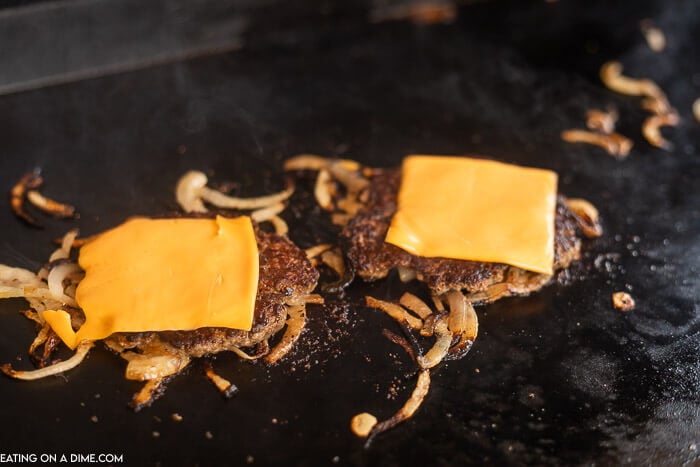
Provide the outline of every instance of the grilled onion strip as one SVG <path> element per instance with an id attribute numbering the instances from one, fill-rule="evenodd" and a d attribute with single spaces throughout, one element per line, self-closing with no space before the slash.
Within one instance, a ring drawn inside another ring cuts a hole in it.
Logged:
<path id="1" fill-rule="evenodd" d="M 277 234 L 284 235 L 289 231 L 286 222 L 279 215 L 286 207 L 285 203 L 294 191 L 293 185 L 289 185 L 280 192 L 265 196 L 247 198 L 233 197 L 207 187 L 208 179 L 204 173 L 199 171 L 188 171 L 178 181 L 175 192 L 177 202 L 185 212 L 204 213 L 208 211 L 205 202 L 214 206 L 225 209 L 248 210 L 252 211 L 250 215 L 252 219 L 259 223 L 267 221 L 271 222 Z"/>
<path id="2" fill-rule="evenodd" d="M 599 212 L 592 203 L 584 199 L 578 198 L 571 198 L 566 200 L 566 203 L 570 210 L 576 215 L 579 220 L 579 224 L 584 234 L 585 235 L 590 238 L 596 238 L 602 235 L 603 231 L 599 221 Z"/>
<path id="3" fill-rule="evenodd" d="M 365 443 L 365 448 L 368 448 L 375 437 L 380 434 L 411 418 L 420 407 L 429 391 L 430 383 L 430 372 L 426 368 L 419 371 L 416 385 L 410 397 L 405 403 L 393 416 L 386 420 L 372 426 Z M 360 414 L 360 416 L 367 417 L 366 415 Z"/>
<path id="4" fill-rule="evenodd" d="M 43 183 L 39 169 L 34 170 L 26 173 L 20 179 L 12 188 L 10 193 L 11 207 L 14 213 L 30 225 L 36 227 L 40 227 L 40 224 L 32 217 L 27 213 L 24 207 L 25 196 L 27 191 L 37 188 Z"/>
<path id="5" fill-rule="evenodd" d="M 644 96 L 666 101 L 665 95 L 656 83 L 648 79 L 638 79 L 627 77 L 622 74 L 623 68 L 622 63 L 615 61 L 604 63 L 600 70 L 600 77 L 603 83 L 610 89 L 621 94 L 636 96 Z"/>
<path id="6" fill-rule="evenodd" d="M 217 374 L 214 370 L 210 362 L 205 362 L 205 374 L 208 378 L 226 398 L 232 397 L 239 390 L 236 386 L 228 380 Z"/>
<path id="7" fill-rule="evenodd" d="M 586 125 L 590 130 L 606 134 L 610 134 L 614 132 L 619 115 L 615 109 L 610 109 L 606 111 L 597 109 L 592 109 L 587 111 L 586 116 Z"/>
<path id="8" fill-rule="evenodd" d="M 66 360 L 39 369 L 26 371 L 14 370 L 9 363 L 0 366 L 0 371 L 13 378 L 27 381 L 31 380 L 35 380 L 63 373 L 76 367 L 82 362 L 94 345 L 93 341 L 84 340 L 77 346 L 75 354 Z"/>
<path id="9" fill-rule="evenodd" d="M 572 143 L 584 143 L 596 145 L 602 148 L 612 156 L 620 159 L 628 156 L 630 151 L 633 146 L 633 142 L 628 138 L 618 133 L 602 134 L 596 133 L 589 131 L 577 129 L 570 129 L 562 132 L 561 137 L 564 141 Z"/>
<path id="10" fill-rule="evenodd" d="M 289 307 L 288 312 L 287 327 L 279 343 L 271 350 L 269 354 L 264 357 L 264 361 L 269 364 L 274 364 L 287 354 L 298 340 L 306 325 L 306 315 L 305 304 Z"/>
<path id="11" fill-rule="evenodd" d="M 646 140 L 653 146 L 666 150 L 670 150 L 674 147 L 671 143 L 662 136 L 660 129 L 665 126 L 677 126 L 680 122 L 680 117 L 675 113 L 664 113 L 650 116 L 646 118 L 642 126 L 642 133 Z"/>
<path id="12" fill-rule="evenodd" d="M 71 218 L 75 216 L 75 207 L 69 204 L 61 203 L 47 197 L 46 197 L 36 190 L 29 190 L 26 195 L 29 202 L 36 207 L 41 210 L 56 217 L 63 218 Z"/>
<path id="13" fill-rule="evenodd" d="M 404 322 L 408 324 L 412 329 L 419 330 L 424 326 L 422 320 L 408 313 L 404 308 L 397 304 L 377 299 L 370 296 L 365 297 L 367 306 L 380 309 L 386 313 L 395 320 L 400 323 Z"/>

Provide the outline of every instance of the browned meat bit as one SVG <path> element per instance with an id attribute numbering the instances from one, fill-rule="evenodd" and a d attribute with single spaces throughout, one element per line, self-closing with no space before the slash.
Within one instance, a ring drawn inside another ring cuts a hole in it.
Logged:
<path id="1" fill-rule="evenodd" d="M 612 294 L 612 298 L 613 304 L 616 309 L 623 311 L 628 311 L 634 309 L 635 305 L 636 305 L 634 300 L 628 293 L 624 292 L 617 292 Z"/>

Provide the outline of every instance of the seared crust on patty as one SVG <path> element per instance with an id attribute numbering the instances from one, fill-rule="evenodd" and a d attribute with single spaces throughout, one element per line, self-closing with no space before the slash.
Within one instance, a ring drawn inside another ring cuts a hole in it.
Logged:
<path id="1" fill-rule="evenodd" d="M 397 208 L 397 196 L 401 179 L 400 169 L 374 169 L 370 181 L 368 202 L 348 223 L 341 233 L 341 241 L 350 265 L 359 276 L 368 281 L 384 278 L 392 268 L 401 267 L 414 271 L 418 279 L 426 283 L 433 292 L 438 294 L 453 290 L 465 290 L 469 292 L 478 292 L 486 290 L 491 285 L 507 281 L 509 272 L 519 269 L 505 264 L 451 259 L 418 257 L 384 241 L 392 218 Z M 575 214 L 567 207 L 563 195 L 557 198 L 555 221 L 554 269 L 558 270 L 568 267 L 572 260 L 580 258 L 580 240 L 577 236 L 579 222 Z M 474 225 L 478 225 L 477 218 Z"/>
<path id="2" fill-rule="evenodd" d="M 318 281 L 318 271 L 314 268 L 304 252 L 285 237 L 255 229 L 258 246 L 260 271 L 252 330 L 248 331 L 217 327 L 210 327 L 189 331 L 173 331 L 126 333 L 117 333 L 110 336 L 124 348 L 143 347 L 147 344 L 157 341 L 168 344 L 187 353 L 191 358 L 243 347 L 251 347 L 264 341 L 281 330 L 285 323 L 287 312 L 285 305 L 312 292 Z"/>

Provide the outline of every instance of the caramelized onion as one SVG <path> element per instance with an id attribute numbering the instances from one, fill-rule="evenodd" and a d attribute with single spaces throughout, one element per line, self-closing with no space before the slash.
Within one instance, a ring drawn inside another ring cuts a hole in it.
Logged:
<path id="1" fill-rule="evenodd" d="M 666 46 L 666 40 L 665 35 L 661 29 L 656 26 L 653 21 L 649 19 L 645 19 L 640 22 L 640 28 L 650 49 L 656 52 L 662 52 Z"/>
<path id="2" fill-rule="evenodd" d="M 566 199 L 566 204 L 573 213 L 578 217 L 580 221 L 579 223 L 585 235 L 590 238 L 600 237 L 603 232 L 602 228 L 599 222 L 599 214 L 595 206 L 585 199 L 577 198 Z"/>
<path id="3" fill-rule="evenodd" d="M 217 388 L 225 397 L 229 398 L 233 396 L 238 390 L 236 386 L 226 379 L 215 373 L 211 364 L 212 363 L 207 362 L 205 366 L 205 373 L 207 377 Z"/>
<path id="4" fill-rule="evenodd" d="M 13 378 L 23 380 L 34 380 L 63 373 L 78 366 L 85 358 L 94 344 L 92 341 L 82 341 L 77 347 L 74 355 L 68 359 L 40 369 L 28 371 L 20 371 L 12 369 L 11 364 L 5 364 L 0 367 L 0 371 Z"/>
<path id="5" fill-rule="evenodd" d="M 309 154 L 301 154 L 286 160 L 284 164 L 284 171 L 301 170 L 318 171 L 324 168 L 327 168 L 333 159 L 321 156 Z M 359 170 L 361 166 L 357 162 L 346 159 L 337 159 L 336 161 L 348 170 Z"/>
<path id="6" fill-rule="evenodd" d="M 321 168 L 317 176 L 315 184 L 314 193 L 315 198 L 320 207 L 325 210 L 331 210 L 333 209 L 334 185 L 331 178 L 330 172 L 325 168 Z"/>
<path id="7" fill-rule="evenodd" d="M 136 413 L 137 412 L 146 407 L 150 406 L 164 391 L 165 378 L 155 378 L 147 381 L 140 391 L 134 395 L 130 404 Z"/>
<path id="8" fill-rule="evenodd" d="M 621 63 L 616 61 L 612 61 L 604 64 L 600 70 L 600 77 L 604 84 L 610 89 L 621 94 L 636 96 L 643 96 L 652 97 L 665 100 L 665 96 L 663 92 L 656 83 L 648 79 L 638 79 L 627 77 L 622 75 L 623 67 Z"/>
<path id="9" fill-rule="evenodd" d="M 163 344 L 162 350 L 156 349 L 144 354 L 128 351 L 121 354 L 124 359 L 128 361 L 125 377 L 130 380 L 146 381 L 148 380 L 161 379 L 166 376 L 177 374 L 189 364 L 189 357 L 184 353 Z"/>
<path id="10" fill-rule="evenodd" d="M 433 312 L 426 303 L 416 296 L 409 292 L 405 292 L 400 299 L 400 303 L 402 306 L 415 313 L 423 320 L 427 319 Z"/>
<path id="11" fill-rule="evenodd" d="M 202 199 L 210 204 L 221 208 L 245 210 L 252 210 L 266 207 L 280 203 L 288 199 L 294 193 L 294 187 L 290 185 L 282 191 L 274 194 L 264 196 L 247 198 L 233 197 L 224 194 L 216 190 L 211 189 L 205 186 L 201 188 L 200 192 Z"/>
<path id="12" fill-rule="evenodd" d="M 73 262 L 64 262 L 52 268 L 48 274 L 48 279 L 47 279 L 49 291 L 56 300 L 60 300 L 64 295 L 64 282 L 70 275 L 83 272 L 82 271 L 78 264 Z"/>
<path id="13" fill-rule="evenodd" d="M 605 111 L 597 109 L 593 109 L 586 112 L 586 125 L 591 130 L 607 134 L 613 133 L 618 119 L 618 114 L 616 110 L 612 109 Z"/>
<path id="14" fill-rule="evenodd" d="M 375 436 L 394 427 L 404 421 L 411 418 L 420 406 L 428 393 L 430 385 L 430 375 L 429 370 L 424 369 L 419 371 L 416 385 L 410 397 L 402 407 L 393 416 L 386 420 L 373 426 L 364 447 L 368 448 Z"/>
<path id="15" fill-rule="evenodd" d="M 71 218 L 75 216 L 75 207 L 67 204 L 61 203 L 46 197 L 36 190 L 29 190 L 27 193 L 27 199 L 36 207 L 47 213 L 60 218 Z"/>
<path id="16" fill-rule="evenodd" d="M 584 130 L 572 129 L 561 132 L 561 136 L 564 141 L 572 143 L 586 143 L 596 145 L 604 149 L 611 155 L 617 158 L 623 158 L 628 155 L 634 143 L 628 138 L 618 133 L 604 134 L 595 133 Z"/>
<path id="17" fill-rule="evenodd" d="M 273 348 L 269 354 L 264 357 L 264 361 L 269 364 L 274 364 L 287 354 L 298 340 L 306 325 L 306 312 L 304 304 L 290 307 L 288 311 L 287 327 L 279 343 Z"/>
<path id="18" fill-rule="evenodd" d="M 448 317 L 448 327 L 453 337 L 457 342 L 450 347 L 449 353 L 451 358 L 462 358 L 470 349 L 478 334 L 478 318 L 473 306 L 460 291 L 453 290 L 447 293 L 447 297 L 450 307 L 450 311 Z"/>
<path id="19" fill-rule="evenodd" d="M 666 150 L 672 150 L 672 144 L 662 136 L 660 128 L 664 126 L 675 126 L 681 121 L 676 113 L 665 113 L 667 114 L 655 115 L 646 118 L 642 126 L 642 133 L 646 140 L 653 146 Z"/>
<path id="20" fill-rule="evenodd" d="M 24 208 L 24 204 L 25 196 L 27 191 L 39 187 L 43 182 L 43 181 L 40 175 L 40 171 L 38 168 L 23 175 L 17 183 L 13 187 L 10 193 L 11 203 L 11 207 L 14 213 L 30 225 L 37 227 L 41 226 L 28 214 Z"/>
<path id="21" fill-rule="evenodd" d="M 429 369 L 439 364 L 444 359 L 448 352 L 453 338 L 453 336 L 448 327 L 448 319 L 446 315 L 442 315 L 437 320 L 434 329 L 436 340 L 434 344 L 425 355 L 418 356 L 416 360 L 420 367 L 424 369 Z"/>
<path id="22" fill-rule="evenodd" d="M 624 311 L 628 311 L 633 309 L 636 305 L 634 299 L 628 293 L 624 292 L 617 292 L 612 294 L 612 298 L 613 304 L 615 308 Z"/>
<path id="23" fill-rule="evenodd" d="M 351 421 L 351 429 L 354 434 L 359 437 L 366 438 L 371 432 L 377 423 L 377 418 L 373 415 L 369 413 L 365 412 L 366 413 L 361 413 L 354 416 Z"/>
<path id="24" fill-rule="evenodd" d="M 206 175 L 202 172 L 198 171 L 189 171 L 180 178 L 176 187 L 176 200 L 185 212 L 195 212 L 202 213 L 207 211 L 201 198 L 201 191 L 206 185 L 208 180 Z"/>
<path id="25" fill-rule="evenodd" d="M 380 309 L 400 323 L 407 323 L 412 328 L 417 330 L 421 329 L 423 325 L 422 320 L 411 315 L 403 308 L 396 304 L 374 298 L 370 296 L 365 296 L 367 306 Z"/>

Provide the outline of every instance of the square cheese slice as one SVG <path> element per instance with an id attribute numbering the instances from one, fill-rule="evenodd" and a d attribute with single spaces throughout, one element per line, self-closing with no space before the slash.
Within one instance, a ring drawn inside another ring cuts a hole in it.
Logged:
<path id="1" fill-rule="evenodd" d="M 250 218 L 240 217 L 232 219 L 217 217 L 217 219 L 156 219 L 136 218 L 102 234 L 82 248 L 79 255 L 79 263 L 86 273 L 76 290 L 76 300 L 87 318 L 76 334 L 71 327 L 69 314 L 61 310 L 43 312 L 44 318 L 69 347 L 75 348 L 82 339 L 95 340 L 104 338 L 115 332 L 132 332 L 178 330 L 192 330 L 203 327 L 223 327 L 251 330 L 258 282 L 259 266 L 257 242 Z"/>
<path id="2" fill-rule="evenodd" d="M 557 188 L 557 175 L 553 171 L 518 166 L 481 159 L 465 157 L 414 155 L 404 158 L 397 211 L 393 217 L 385 241 L 418 256 L 503 263 L 539 273 L 551 274 L 553 269 L 554 247 L 554 223 Z"/>

